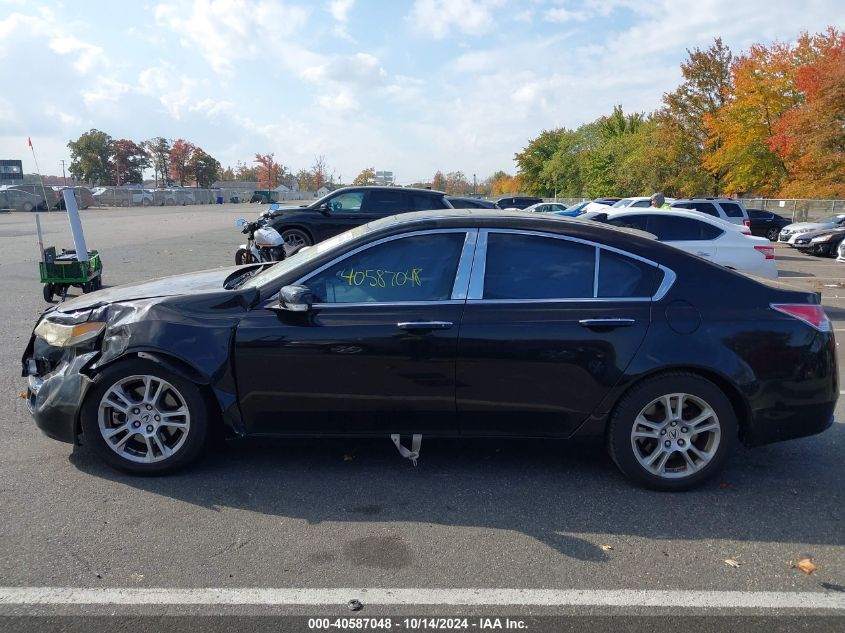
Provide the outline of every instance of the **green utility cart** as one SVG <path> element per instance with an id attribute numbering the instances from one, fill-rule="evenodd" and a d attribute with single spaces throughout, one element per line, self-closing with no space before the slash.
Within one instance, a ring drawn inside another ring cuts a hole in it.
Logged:
<path id="1" fill-rule="evenodd" d="M 75 250 L 62 250 L 61 255 L 56 255 L 55 247 L 44 248 L 44 261 L 39 262 L 40 278 L 43 288 L 44 300 L 51 302 L 55 294 L 64 299 L 70 286 L 80 287 L 84 293 L 95 291 L 101 287 L 102 264 L 98 252 L 94 250 L 88 250 L 89 261 L 79 261 Z"/>

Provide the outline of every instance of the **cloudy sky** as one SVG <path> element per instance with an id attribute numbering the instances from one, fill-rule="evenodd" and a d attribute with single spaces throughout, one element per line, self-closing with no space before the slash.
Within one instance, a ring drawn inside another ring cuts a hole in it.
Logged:
<path id="1" fill-rule="evenodd" d="M 26 172 L 35 170 L 25 139 L 31 135 L 44 173 L 61 173 L 60 160 L 69 158 L 66 143 L 91 127 L 138 141 L 157 135 L 192 140 L 227 166 L 269 151 L 293 170 L 310 166 L 319 153 L 346 182 L 366 166 L 394 171 L 402 184 L 430 178 L 435 170 L 461 170 L 480 179 L 498 169 L 513 170 L 513 154 L 542 129 L 579 126 L 621 103 L 626 110 L 651 110 L 678 82 L 687 47 L 705 47 L 718 35 L 736 52 L 757 41 L 790 40 L 801 30 L 819 31 L 828 25 L 845 25 L 845 1 L 833 0 L 411 0 L 176 0 L 152 2 L 0 0 L 0 158 L 22 158 Z"/>

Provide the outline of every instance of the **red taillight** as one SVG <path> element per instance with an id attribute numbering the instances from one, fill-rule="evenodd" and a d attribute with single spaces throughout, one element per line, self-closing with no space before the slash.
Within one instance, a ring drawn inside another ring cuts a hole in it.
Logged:
<path id="1" fill-rule="evenodd" d="M 750 220 L 746 219 L 742 221 L 744 225 L 745 226 L 750 228 Z"/>
<path id="2" fill-rule="evenodd" d="M 821 305 L 803 304 L 771 304 L 770 308 L 800 320 L 810 325 L 820 331 L 827 332 L 831 331 L 831 323 Z"/>
<path id="3" fill-rule="evenodd" d="M 766 260 L 774 260 L 775 258 L 774 247 L 772 246 L 760 245 L 762 246 L 754 246 L 754 249 L 764 255 Z"/>

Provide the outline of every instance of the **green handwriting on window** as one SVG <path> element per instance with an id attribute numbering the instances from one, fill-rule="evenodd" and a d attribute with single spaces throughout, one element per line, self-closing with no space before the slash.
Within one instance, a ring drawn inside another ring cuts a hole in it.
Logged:
<path id="1" fill-rule="evenodd" d="M 355 286 L 383 287 L 420 286 L 422 285 L 419 275 L 423 268 L 412 268 L 405 271 L 394 271 L 375 269 L 357 270 L 353 269 L 348 272 L 341 271 L 338 276 L 343 279 L 347 280 L 349 286 Z"/>

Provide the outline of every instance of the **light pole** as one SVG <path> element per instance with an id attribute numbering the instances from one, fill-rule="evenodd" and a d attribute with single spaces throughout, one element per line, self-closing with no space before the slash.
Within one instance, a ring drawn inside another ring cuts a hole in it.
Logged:
<path id="1" fill-rule="evenodd" d="M 61 161 L 62 166 L 63 180 L 64 185 L 67 186 L 67 182 L 65 172 L 65 162 L 66 162 L 63 158 Z"/>

